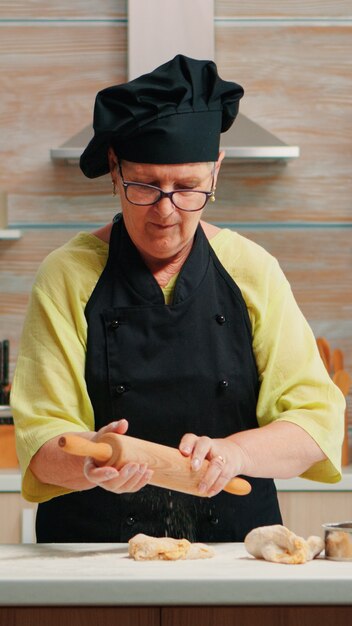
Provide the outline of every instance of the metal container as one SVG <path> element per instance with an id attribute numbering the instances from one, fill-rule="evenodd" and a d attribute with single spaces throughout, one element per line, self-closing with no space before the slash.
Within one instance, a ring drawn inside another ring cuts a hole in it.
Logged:
<path id="1" fill-rule="evenodd" d="M 325 532 L 325 556 L 327 559 L 341 561 L 352 561 L 352 521 L 346 521 L 348 522 L 330 523 L 322 524 Z"/>

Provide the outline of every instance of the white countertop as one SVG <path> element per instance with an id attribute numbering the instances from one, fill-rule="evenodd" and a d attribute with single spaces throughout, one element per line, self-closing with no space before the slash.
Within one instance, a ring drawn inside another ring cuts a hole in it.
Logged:
<path id="1" fill-rule="evenodd" d="M 204 560 L 167 562 L 163 561 L 145 562 L 136 562 L 129 558 L 126 544 L 46 544 L 0 545 L 0 606 L 62 605 L 98 606 L 225 605 L 352 605 L 352 562 L 335 562 L 320 558 L 302 565 L 283 565 L 256 560 L 247 554 L 243 544 L 229 543 L 225 544 L 212 544 L 216 553 L 215 558 Z"/>
<path id="2" fill-rule="evenodd" d="M 352 465 L 348 466 L 343 468 L 343 475 L 342 480 L 338 483 L 330 484 L 307 480 L 299 478 L 283 479 L 276 479 L 275 482 L 278 492 L 293 491 L 327 491 L 331 492 L 346 491 L 352 491 Z M 0 469 L 0 492 L 21 492 L 21 475 L 19 469 Z"/>

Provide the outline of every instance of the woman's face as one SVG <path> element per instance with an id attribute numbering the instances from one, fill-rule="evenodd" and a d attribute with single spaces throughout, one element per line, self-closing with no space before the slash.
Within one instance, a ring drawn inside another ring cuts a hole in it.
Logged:
<path id="1" fill-rule="evenodd" d="M 177 209 L 168 198 L 162 198 L 157 204 L 145 206 L 137 206 L 132 204 L 126 199 L 116 157 L 112 149 L 110 149 L 109 156 L 112 178 L 120 194 L 125 226 L 134 244 L 145 259 L 165 261 L 175 259 L 190 246 L 203 211 L 188 212 Z M 212 177 L 214 171 L 214 186 L 223 155 L 221 155 L 214 170 L 213 164 L 205 163 L 176 164 L 170 165 L 143 164 L 126 161 L 121 162 L 122 174 L 125 181 L 149 184 L 159 187 L 164 191 L 173 191 L 179 189 L 192 188 L 204 191 L 210 191 L 212 187 Z"/>

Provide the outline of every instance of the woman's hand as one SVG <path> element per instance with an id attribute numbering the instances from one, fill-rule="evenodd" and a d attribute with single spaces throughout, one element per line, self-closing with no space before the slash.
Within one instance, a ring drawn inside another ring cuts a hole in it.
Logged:
<path id="1" fill-rule="evenodd" d="M 245 454 L 239 445 L 229 439 L 212 439 L 206 436 L 198 436 L 189 432 L 181 440 L 179 448 L 181 453 L 185 456 L 191 456 L 191 466 L 194 471 L 198 471 L 206 458 L 209 462 L 209 466 L 199 484 L 199 495 L 211 497 L 218 494 L 232 478 L 242 473 L 242 469 L 244 465 Z"/>
<path id="2" fill-rule="evenodd" d="M 106 490 L 119 494 L 127 492 L 135 492 L 141 489 L 150 481 L 153 471 L 148 469 L 147 464 L 140 465 L 136 463 L 128 463 L 118 470 L 110 466 L 97 467 L 92 458 L 87 457 L 83 468 L 84 474 L 88 481 Z M 123 419 L 117 422 L 113 422 L 99 430 L 93 440 L 94 441 L 99 438 L 102 434 L 111 433 L 125 434 L 128 429 L 128 424 L 127 420 Z"/>

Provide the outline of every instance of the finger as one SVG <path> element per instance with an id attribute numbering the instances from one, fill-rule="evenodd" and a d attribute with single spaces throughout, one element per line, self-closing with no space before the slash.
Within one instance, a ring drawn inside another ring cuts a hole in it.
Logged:
<path id="1" fill-rule="evenodd" d="M 129 487 L 129 492 L 134 492 L 138 491 L 149 483 L 153 474 L 153 470 L 149 470 L 147 469 L 142 475 L 139 471 L 135 476 L 136 482 L 135 481 L 134 485 Z M 139 481 L 138 479 L 139 476 Z"/>
<path id="2" fill-rule="evenodd" d="M 187 456 L 191 455 L 195 445 L 198 438 L 199 437 L 192 433 L 188 433 L 183 436 L 179 445 L 179 449 L 182 454 L 186 456 Z"/>
<path id="3" fill-rule="evenodd" d="M 213 459 L 209 464 L 207 470 L 203 476 L 201 481 L 198 486 L 199 493 L 203 495 L 207 495 L 221 475 L 224 468 L 224 464 L 219 460 Z"/>
<path id="4" fill-rule="evenodd" d="M 102 487 L 110 491 L 117 493 L 135 492 L 147 484 L 153 472 L 147 468 L 147 465 L 140 466 L 137 464 L 128 464 L 121 470 L 119 478 L 104 482 Z"/>
<path id="5" fill-rule="evenodd" d="M 120 419 L 122 420 L 115 421 L 110 423 L 106 426 L 103 427 L 98 431 L 100 435 L 105 433 L 114 432 L 121 434 L 125 434 L 127 432 L 129 425 L 127 420 L 125 419 Z"/>
<path id="6" fill-rule="evenodd" d="M 102 483 L 108 480 L 115 479 L 119 476 L 119 472 L 116 468 L 109 466 L 97 467 L 94 462 L 90 457 L 87 457 L 84 463 L 83 468 L 83 474 L 90 482 L 98 484 Z"/>
<path id="7" fill-rule="evenodd" d="M 110 489 L 115 490 L 125 487 L 133 477 L 139 468 L 139 464 L 127 464 L 120 472 L 111 466 L 97 467 L 89 462 L 85 464 L 85 475 L 90 481 Z"/>
<path id="8" fill-rule="evenodd" d="M 123 483 L 119 482 L 119 486 L 125 491 L 132 491 L 135 487 L 145 475 L 147 468 L 146 464 L 140 465 L 131 463 L 127 463 L 120 472 L 121 478 L 124 482 Z"/>
<path id="9" fill-rule="evenodd" d="M 229 471 L 229 467 L 226 463 L 226 459 L 219 455 L 213 457 L 210 462 L 206 472 L 203 477 L 199 485 L 199 490 L 201 494 L 211 497 L 219 493 L 226 486 L 233 476 Z"/>
<path id="10" fill-rule="evenodd" d="M 204 436 L 198 438 L 193 449 L 191 464 L 191 466 L 194 471 L 198 471 L 206 457 L 211 449 L 212 441 L 209 437 Z"/>
<path id="11" fill-rule="evenodd" d="M 212 497 L 216 495 L 222 491 L 230 481 L 233 478 L 223 473 L 218 477 L 219 478 L 212 483 L 214 484 L 209 485 L 205 492 L 205 493 L 208 497 Z"/>

